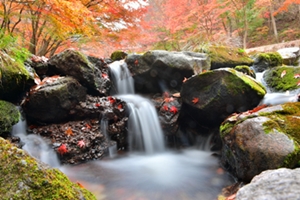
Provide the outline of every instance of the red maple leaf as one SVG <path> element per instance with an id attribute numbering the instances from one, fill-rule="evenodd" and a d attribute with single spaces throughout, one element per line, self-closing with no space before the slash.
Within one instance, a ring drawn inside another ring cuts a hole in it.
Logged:
<path id="1" fill-rule="evenodd" d="M 163 108 L 163 110 L 168 111 L 168 109 L 169 109 L 167 105 L 164 105 Z"/>
<path id="2" fill-rule="evenodd" d="M 185 76 L 182 82 L 185 83 L 187 80 L 187 78 Z"/>
<path id="3" fill-rule="evenodd" d="M 117 108 L 120 110 L 123 109 L 123 105 L 122 104 L 118 104 Z"/>
<path id="4" fill-rule="evenodd" d="M 197 104 L 199 102 L 199 98 L 194 97 L 192 101 L 192 103 Z"/>
<path id="5" fill-rule="evenodd" d="M 110 103 L 110 104 L 114 104 L 116 101 L 113 97 L 109 96 L 108 99 Z"/>
<path id="6" fill-rule="evenodd" d="M 95 103 L 96 108 L 97 107 L 100 107 L 102 105 L 99 103 Z"/>
<path id="7" fill-rule="evenodd" d="M 295 73 L 294 78 L 298 79 L 296 78 L 300 78 L 300 74 L 296 74 Z"/>
<path id="8" fill-rule="evenodd" d="M 138 62 L 137 58 L 134 62 L 135 65 L 137 66 L 139 62 Z"/>
<path id="9" fill-rule="evenodd" d="M 74 134 L 71 128 L 69 127 L 65 132 L 65 133 L 67 136 L 71 136 L 74 135 Z"/>
<path id="10" fill-rule="evenodd" d="M 164 101 L 166 102 L 170 102 L 174 101 L 174 98 L 172 97 L 167 97 L 169 98 L 165 98 Z"/>
<path id="11" fill-rule="evenodd" d="M 91 125 L 90 125 L 87 123 L 85 124 L 88 129 L 91 129 L 92 128 Z"/>
<path id="12" fill-rule="evenodd" d="M 102 78 L 107 79 L 108 79 L 108 75 L 104 73 L 102 73 Z"/>
<path id="13" fill-rule="evenodd" d="M 57 150 L 57 152 L 61 155 L 62 155 L 68 152 L 67 147 L 65 144 L 61 144 L 61 145 Z"/>
<path id="14" fill-rule="evenodd" d="M 78 141 L 77 146 L 80 146 L 78 147 L 82 148 L 86 145 L 84 141 L 83 140 L 79 140 L 81 141 Z"/>
<path id="15" fill-rule="evenodd" d="M 171 106 L 170 111 L 171 113 L 175 114 L 179 111 L 178 110 L 175 106 Z"/>

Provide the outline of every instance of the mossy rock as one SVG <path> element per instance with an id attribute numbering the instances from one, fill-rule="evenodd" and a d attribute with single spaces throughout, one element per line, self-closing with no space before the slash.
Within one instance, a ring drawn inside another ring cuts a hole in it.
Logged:
<path id="1" fill-rule="evenodd" d="M 231 47 L 221 46 L 209 46 L 205 53 L 208 53 L 211 59 L 211 69 L 226 68 L 226 67 L 233 68 L 238 65 L 244 65 L 251 66 L 253 63 L 253 61 L 247 54 L 243 49 Z"/>
<path id="2" fill-rule="evenodd" d="M 288 103 L 265 108 L 255 111 L 257 112 L 247 112 L 233 115 L 225 120 L 220 127 L 220 132 L 223 143 L 222 154 L 222 160 L 223 164 L 229 167 L 230 171 L 242 180 L 249 181 L 256 175 L 265 170 L 271 169 L 275 169 L 283 167 L 292 168 L 300 165 L 300 154 L 300 102 L 296 102 L 294 103 Z"/>
<path id="3" fill-rule="evenodd" d="M 18 122 L 20 117 L 20 113 L 19 111 L 14 104 L 1 100 L 0 101 L 0 136 L 5 133 L 10 133 L 12 129 L 12 126 Z"/>
<path id="4" fill-rule="evenodd" d="M 255 73 L 249 66 L 245 65 L 239 65 L 234 68 L 234 69 L 245 74 L 254 78 L 256 78 L 256 74 Z"/>
<path id="5" fill-rule="evenodd" d="M 121 60 L 126 58 L 127 55 L 128 54 L 120 50 L 116 50 L 118 51 L 114 51 L 111 55 L 110 58 L 114 61 L 116 61 Z"/>
<path id="6" fill-rule="evenodd" d="M 51 168 L 31 157 L 24 151 L 14 146 L 2 138 L 0 138 L 0 171 L 1 175 L 0 180 L 0 193 L 1 199 L 35 200 L 39 200 L 43 199 L 48 200 L 76 199 L 81 200 L 96 200 L 96 197 L 90 192 L 76 184 L 71 182 L 62 172 L 57 169 Z"/>
<path id="7" fill-rule="evenodd" d="M 273 67 L 280 66 L 283 64 L 283 59 L 281 55 L 277 52 L 268 52 L 266 53 L 261 53 L 257 54 L 255 59 L 256 61 L 254 62 L 260 62 L 264 61 L 264 62 L 268 63 L 269 67 Z"/>
<path id="8" fill-rule="evenodd" d="M 265 72 L 263 77 L 268 87 L 271 91 L 276 92 L 282 92 L 290 90 L 294 90 L 299 88 L 298 83 L 300 80 L 299 78 L 295 77 L 295 75 L 300 74 L 300 67 L 284 66 L 280 66 L 282 67 L 277 67 L 270 69 Z"/>
<path id="9" fill-rule="evenodd" d="M 24 63 L 18 62 L 12 57 L 6 54 L 0 53 L 0 57 L 2 61 L 1 63 L 0 61 L 0 98 L 6 100 L 13 100 L 19 98 L 21 94 L 25 91 L 26 88 L 33 84 L 33 79 L 30 75 L 25 66 Z"/>

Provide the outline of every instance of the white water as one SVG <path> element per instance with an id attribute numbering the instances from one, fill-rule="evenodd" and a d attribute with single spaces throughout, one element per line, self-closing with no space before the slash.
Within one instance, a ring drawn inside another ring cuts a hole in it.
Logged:
<path id="1" fill-rule="evenodd" d="M 286 91 L 288 92 L 271 92 L 270 88 L 268 88 L 264 80 L 263 81 L 263 76 L 264 72 L 260 73 L 256 73 L 256 80 L 261 83 L 266 87 L 267 92 L 266 94 L 260 103 L 260 105 L 264 104 L 269 105 L 276 105 L 285 103 L 290 102 L 298 102 L 298 94 L 296 94 L 300 91 L 296 90 L 292 92 Z"/>
<path id="2" fill-rule="evenodd" d="M 18 123 L 14 125 L 12 131 L 12 135 L 15 136 L 19 137 L 21 141 L 24 145 L 23 145 L 22 149 L 26 151 L 33 157 L 51 166 L 52 167 L 59 167 L 60 163 L 56 153 L 49 146 L 40 136 L 33 134 L 28 135 L 26 131 L 27 123 L 26 125 L 26 120 L 20 120 Z"/>
<path id="3" fill-rule="evenodd" d="M 111 73 L 110 72 L 113 81 L 114 89 L 115 89 L 117 94 L 134 94 L 134 82 L 132 77 L 129 71 L 126 63 L 122 60 L 120 61 L 116 61 L 108 65 Z"/>

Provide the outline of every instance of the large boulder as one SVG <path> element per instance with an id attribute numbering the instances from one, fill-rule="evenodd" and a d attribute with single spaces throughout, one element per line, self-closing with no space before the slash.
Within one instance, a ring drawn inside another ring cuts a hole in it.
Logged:
<path id="1" fill-rule="evenodd" d="M 16 106 L 13 104 L 12 103 L 1 100 L 0 101 L 0 137 L 2 134 L 9 133 L 10 133 L 12 129 L 12 126 L 18 122 L 20 117 L 20 113 Z"/>
<path id="2" fill-rule="evenodd" d="M 224 68 L 207 72 L 191 77 L 183 84 L 181 92 L 181 98 L 183 103 L 180 114 L 180 119 L 188 122 L 193 119 L 197 124 L 201 124 L 206 127 L 213 127 L 219 125 L 226 117 L 235 112 L 242 112 L 253 108 L 257 106 L 265 94 L 266 92 L 263 86 L 257 82 L 251 77 L 230 68 Z"/>
<path id="3" fill-rule="evenodd" d="M 274 169 L 281 167 L 293 168 L 298 164 L 300 157 L 300 139 L 299 135 L 300 127 L 300 102 L 288 103 L 265 108 L 259 107 L 245 113 L 232 115 L 223 122 L 220 129 L 221 138 L 223 142 L 222 155 L 222 163 L 234 174 L 240 179 L 245 181 L 249 181 L 255 176 L 265 170 Z"/>
<path id="4" fill-rule="evenodd" d="M 282 92 L 294 90 L 299 90 L 300 82 L 300 67 L 286 66 L 280 66 L 282 67 L 277 67 L 270 69 L 266 71 L 265 72 L 263 76 L 264 81 L 271 92 Z"/>
<path id="5" fill-rule="evenodd" d="M 56 122 L 60 122 L 67 119 L 70 114 L 71 110 L 75 108 L 75 107 L 80 101 L 84 101 L 86 97 L 86 89 L 82 86 L 74 78 L 70 77 L 63 77 L 56 76 L 52 77 L 49 77 L 43 80 L 40 84 L 33 87 L 30 92 L 23 107 L 27 117 L 31 120 L 39 122 L 47 123 Z"/>
<path id="6" fill-rule="evenodd" d="M 135 88 L 137 92 L 146 93 L 151 93 L 162 92 L 166 91 L 171 90 L 179 91 L 181 87 L 183 80 L 193 75 L 210 69 L 210 61 L 207 54 L 190 52 L 171 52 L 160 50 L 155 50 L 153 51 L 148 51 L 142 55 L 132 54 L 128 55 L 125 61 L 128 65 L 128 67 L 133 76 L 135 83 Z"/>
<path id="7" fill-rule="evenodd" d="M 94 195 L 85 189 L 81 188 L 78 184 L 72 183 L 62 172 L 57 169 L 51 168 L 31 157 L 24 151 L 15 147 L 7 141 L 0 137 L 0 171 L 1 175 L 0 182 L 0 193 L 1 199 L 33 199 L 31 200 L 46 199 L 58 200 L 65 199 L 92 200 L 96 199 Z"/>
<path id="8" fill-rule="evenodd" d="M 92 59 L 77 51 L 73 50 L 66 50 L 50 58 L 48 62 L 49 65 L 48 69 L 52 75 L 56 75 L 71 76 L 77 80 L 81 84 L 88 89 L 88 92 L 98 95 L 107 95 L 110 89 L 110 84 L 107 84 L 107 74 L 103 74 L 99 68 L 94 65 L 95 59 Z"/>
<path id="9" fill-rule="evenodd" d="M 300 193 L 300 168 L 292 169 L 282 168 L 275 170 L 269 170 L 265 171 L 258 175 L 253 178 L 250 184 L 248 184 L 243 187 L 239 189 L 236 195 L 236 200 L 270 200 L 272 199 L 276 200 L 285 199 L 299 199 Z"/>
<path id="10" fill-rule="evenodd" d="M 202 49 L 197 51 L 203 52 L 207 52 L 211 60 L 211 69 L 225 68 L 230 67 L 228 68 L 233 68 L 236 66 L 240 65 L 244 65 L 251 66 L 253 63 L 253 61 L 247 54 L 243 49 L 231 47 L 221 46 L 211 46 L 206 49 Z"/>

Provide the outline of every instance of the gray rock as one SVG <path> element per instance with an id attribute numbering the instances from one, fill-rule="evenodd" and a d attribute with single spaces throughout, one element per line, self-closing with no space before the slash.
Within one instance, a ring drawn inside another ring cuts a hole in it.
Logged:
<path id="1" fill-rule="evenodd" d="M 258 175 L 254 177 L 250 183 L 239 189 L 236 196 L 236 200 L 300 200 L 300 168 L 292 169 L 281 168 L 276 170 L 269 170 L 265 171 Z"/>

